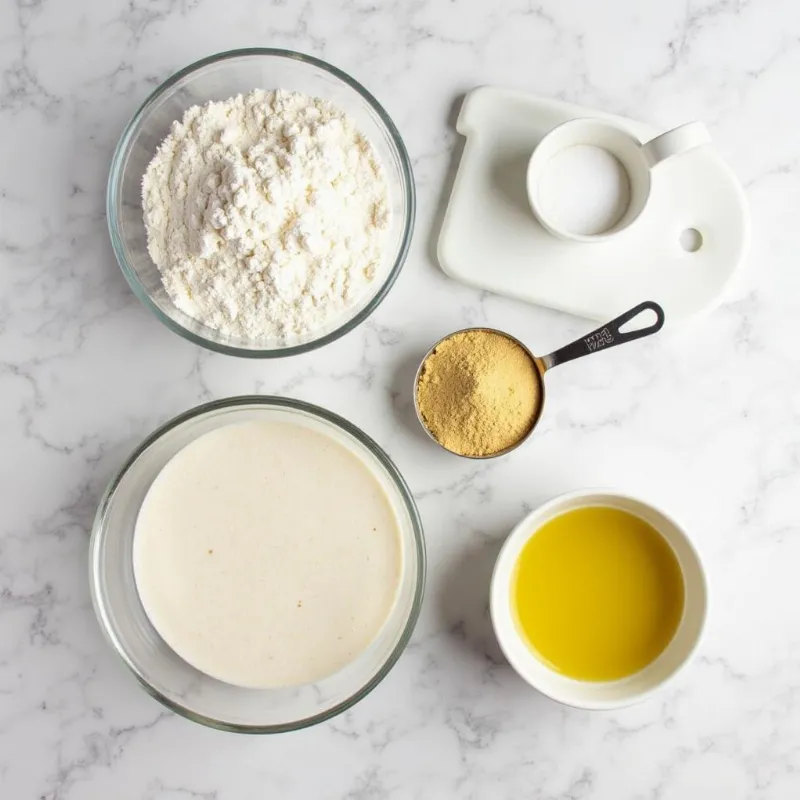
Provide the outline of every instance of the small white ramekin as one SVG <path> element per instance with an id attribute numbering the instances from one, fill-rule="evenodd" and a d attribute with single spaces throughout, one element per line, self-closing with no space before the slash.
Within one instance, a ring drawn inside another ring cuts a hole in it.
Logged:
<path id="1" fill-rule="evenodd" d="M 671 680 L 690 659 L 699 644 L 707 613 L 707 587 L 705 574 L 699 555 L 683 528 L 663 511 L 639 499 L 612 490 L 580 490 L 556 497 L 535 510 L 519 523 L 509 536 L 498 555 L 491 582 L 490 603 L 491 617 L 497 639 L 508 661 L 525 681 L 544 694 L 561 703 L 583 709 L 604 710 L 627 706 L 642 700 Z M 678 559 L 682 571 L 685 589 L 684 612 L 677 631 L 671 642 L 656 660 L 639 672 L 622 680 L 610 682 L 592 682 L 575 680 L 556 672 L 539 659 L 523 638 L 515 620 L 511 603 L 511 591 L 514 569 L 524 545 L 546 522 L 566 511 L 590 506 L 607 506 L 630 512 L 652 525 L 669 543 Z"/>

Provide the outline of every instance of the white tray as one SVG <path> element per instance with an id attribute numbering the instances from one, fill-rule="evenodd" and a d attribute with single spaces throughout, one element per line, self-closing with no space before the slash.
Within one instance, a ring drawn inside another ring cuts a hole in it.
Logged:
<path id="1" fill-rule="evenodd" d="M 641 218 L 623 235 L 599 243 L 581 243 L 557 239 L 545 231 L 533 217 L 526 194 L 526 167 L 532 151 L 543 135 L 561 122 L 580 117 L 597 117 L 616 121 L 644 142 L 660 132 L 642 123 L 565 103 L 491 87 L 481 87 L 470 92 L 463 102 L 456 126 L 466 141 L 439 238 L 437 255 L 445 273 L 470 285 L 592 319 L 609 319 L 643 300 L 655 300 L 665 309 L 668 325 L 714 309 L 743 264 L 750 238 L 749 214 L 743 191 L 734 174 L 709 144 L 670 160 L 654 174 L 652 198 Z M 702 247 L 689 253 L 681 245 L 681 233 L 691 227 L 702 235 Z"/>

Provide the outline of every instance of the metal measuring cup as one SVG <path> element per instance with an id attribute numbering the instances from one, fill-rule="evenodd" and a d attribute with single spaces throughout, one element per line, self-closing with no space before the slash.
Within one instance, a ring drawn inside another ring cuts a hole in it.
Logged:
<path id="1" fill-rule="evenodd" d="M 465 328 L 449 334 L 438 341 L 429 349 L 419 366 L 414 379 L 414 405 L 417 417 L 422 427 L 430 438 L 444 449 L 462 457 L 474 459 L 487 459 L 504 455 L 518 448 L 530 437 L 540 420 L 545 400 L 544 375 L 546 371 L 566 362 L 656 333 L 663 327 L 665 316 L 662 307 L 653 301 L 645 301 L 583 337 L 545 356 L 535 356 L 526 345 L 510 334 L 496 329 L 483 327 Z M 483 331 L 503 336 L 515 343 L 527 354 L 536 368 L 539 386 L 539 401 L 535 417 L 527 433 L 511 446 L 497 452 L 484 455 L 465 455 L 449 449 L 436 439 L 428 428 L 422 416 L 418 399 L 419 381 L 426 362 L 436 348 L 452 337 L 470 331 Z M 648 309 L 656 314 L 656 321 L 648 326 L 627 332 L 621 332 L 621 327 Z"/>

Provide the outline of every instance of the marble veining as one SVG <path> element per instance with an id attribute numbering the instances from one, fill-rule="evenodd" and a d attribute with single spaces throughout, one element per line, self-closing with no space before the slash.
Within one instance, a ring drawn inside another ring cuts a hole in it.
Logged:
<path id="1" fill-rule="evenodd" d="M 797 76 L 800 69 L 800 5 L 794 0 L 622 0 L 410 2 L 263 0 L 6 0 L 0 11 L 0 370 L 0 796 L 5 800 L 164 800 L 493 798 L 685 800 L 695 798 L 778 800 L 800 796 L 800 528 L 800 355 L 795 328 L 800 314 L 800 154 Z M 239 737 L 202 728 L 168 712 L 141 690 L 103 640 L 92 611 L 87 586 L 87 535 L 102 488 L 136 442 L 169 417 L 201 401 L 247 392 L 286 394 L 323 405 L 352 419 L 390 451 L 417 497 L 427 530 L 430 570 L 425 607 L 412 643 L 390 676 L 363 702 L 327 724 L 278 738 Z M 207 353 L 169 333 L 134 299 L 115 262 L 106 233 L 104 194 L 110 156 L 125 123 L 151 90 L 176 69 L 213 52 L 251 44 L 296 48 L 331 61 L 367 85 L 395 119 L 414 161 L 419 203 L 415 240 L 399 282 L 366 324 L 323 350 L 285 361 L 258 363 Z M 479 84 L 504 85 L 640 118 L 664 128 L 700 117 L 745 187 L 753 215 L 754 239 L 749 271 L 721 309 L 693 325 L 549 373 L 547 410 L 532 441 L 506 459 L 483 463 L 459 460 L 435 448 L 415 422 L 410 382 L 430 343 L 453 329 L 481 323 L 505 329 L 544 353 L 591 329 L 591 323 L 474 290 L 451 281 L 435 266 L 435 239 L 461 145 L 452 125 L 462 94 Z M 528 689 L 504 661 L 493 638 L 487 610 L 488 577 L 503 538 L 525 512 L 556 492 L 595 484 L 638 492 L 672 511 L 692 530 L 709 569 L 712 603 L 707 635 L 695 662 L 652 701 L 611 713 L 589 713 L 562 707 Z"/>

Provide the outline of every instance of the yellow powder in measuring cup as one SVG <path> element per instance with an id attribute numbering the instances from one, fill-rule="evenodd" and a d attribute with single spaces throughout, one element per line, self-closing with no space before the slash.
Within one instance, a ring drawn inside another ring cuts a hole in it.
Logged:
<path id="1" fill-rule="evenodd" d="M 454 334 L 437 345 L 423 363 L 417 387 L 417 404 L 424 424 L 436 440 L 447 449 L 464 456 L 487 456 L 496 454 L 516 444 L 527 435 L 536 421 L 541 401 L 540 377 L 532 358 L 519 344 L 503 334 L 483 329 L 476 329 Z"/>

